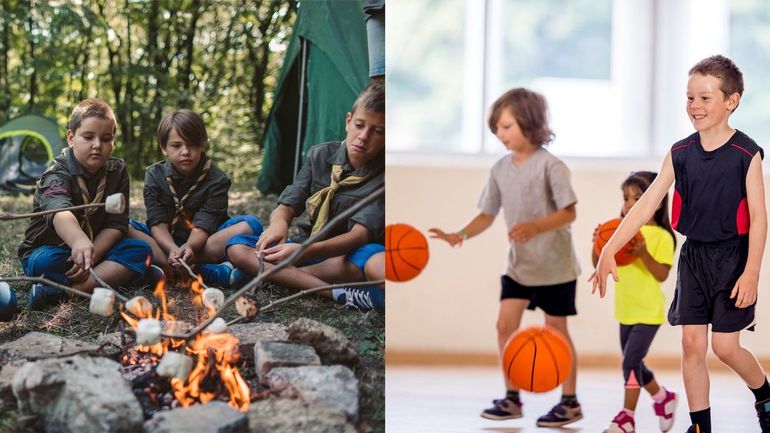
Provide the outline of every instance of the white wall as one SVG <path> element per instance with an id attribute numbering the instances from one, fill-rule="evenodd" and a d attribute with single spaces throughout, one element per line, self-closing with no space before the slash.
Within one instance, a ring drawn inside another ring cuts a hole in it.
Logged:
<path id="1" fill-rule="evenodd" d="M 491 228 L 479 236 L 468 241 L 460 249 L 452 249 L 446 243 L 434 240 L 429 241 L 430 259 L 425 270 L 414 281 L 387 284 L 386 342 L 388 351 L 409 353 L 496 354 L 495 324 L 500 294 L 499 278 L 505 267 L 508 246 L 504 224 L 500 216 Z M 619 355 L 618 327 L 613 315 L 612 289 L 604 300 L 592 294 L 586 281 L 592 270 L 590 255 L 592 231 L 597 224 L 618 215 L 621 204 L 620 185 L 631 171 L 646 170 L 659 171 L 659 161 L 642 162 L 605 160 L 594 163 L 566 160 L 572 171 L 572 182 L 578 198 L 576 222 L 571 226 L 582 273 L 578 281 L 577 316 L 570 319 L 571 332 L 579 353 L 583 355 Z M 457 231 L 477 213 L 476 204 L 494 159 L 482 158 L 456 167 L 431 160 L 409 161 L 398 155 L 387 155 L 387 224 L 401 222 L 415 226 L 427 236 L 429 227 L 438 227 L 448 231 Z M 741 340 L 761 358 L 770 358 L 770 344 L 766 344 L 770 325 L 767 318 L 770 314 L 770 261 L 766 250 L 763 270 L 760 278 L 757 333 L 744 332 Z M 663 324 L 651 351 L 651 355 L 672 356 L 680 354 L 679 329 Z M 663 286 L 669 303 L 672 297 L 676 273 L 676 266 Z M 542 323 L 542 311 L 525 314 L 525 324 Z M 679 237 L 676 258 L 682 241 Z"/>

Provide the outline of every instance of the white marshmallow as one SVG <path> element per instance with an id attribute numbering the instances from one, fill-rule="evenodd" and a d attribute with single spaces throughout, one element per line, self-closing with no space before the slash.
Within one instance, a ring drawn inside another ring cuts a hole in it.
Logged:
<path id="1" fill-rule="evenodd" d="M 90 313 L 108 317 L 112 315 L 115 298 L 115 294 L 112 290 L 104 288 L 97 288 L 94 289 L 90 299 L 89 309 Z"/>
<path id="2" fill-rule="evenodd" d="M 214 334 L 219 334 L 223 333 L 227 331 L 227 325 L 224 319 L 218 316 L 214 321 L 205 328 L 205 331 Z"/>
<path id="3" fill-rule="evenodd" d="M 152 345 L 160 342 L 161 326 L 160 320 L 149 318 L 139 320 L 136 332 L 136 343 L 143 345 Z"/>
<path id="4" fill-rule="evenodd" d="M 149 300 L 143 296 L 136 296 L 128 301 L 125 306 L 126 310 L 131 313 L 138 317 L 149 317 L 152 315 L 153 307 Z"/>
<path id="5" fill-rule="evenodd" d="M 107 213 L 112 214 L 122 214 L 125 210 L 125 196 L 121 193 L 115 193 L 108 196 L 105 201 L 105 209 Z"/>
<path id="6" fill-rule="evenodd" d="M 225 299 L 224 293 L 220 290 L 215 288 L 209 288 L 203 291 L 202 298 L 202 302 L 204 306 L 208 308 L 212 308 L 215 310 L 219 310 L 224 303 Z"/>
<path id="7" fill-rule="evenodd" d="M 193 366 L 193 359 L 189 356 L 179 353 L 180 352 L 169 351 L 163 356 L 156 369 L 157 374 L 162 377 L 173 378 L 179 378 L 185 382 Z"/>

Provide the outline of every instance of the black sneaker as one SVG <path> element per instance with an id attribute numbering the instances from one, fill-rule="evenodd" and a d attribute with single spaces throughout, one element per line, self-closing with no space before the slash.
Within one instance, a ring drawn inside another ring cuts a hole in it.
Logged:
<path id="1" fill-rule="evenodd" d="M 28 295 L 28 308 L 31 310 L 40 310 L 46 307 L 60 303 L 64 301 L 64 292 L 57 288 L 39 283 L 37 284 L 33 284 Z"/>
<path id="2" fill-rule="evenodd" d="M 770 433 L 770 398 L 762 401 L 755 404 L 756 409 L 762 433 Z"/>
<path id="3" fill-rule="evenodd" d="M 486 409 L 481 413 L 481 417 L 493 420 L 501 420 L 521 418 L 522 416 L 522 403 L 519 401 L 507 398 L 499 399 L 493 400 L 493 407 Z"/>
<path id="4" fill-rule="evenodd" d="M 562 403 L 559 403 L 552 408 L 548 413 L 538 418 L 536 425 L 540 427 L 560 427 L 577 421 L 583 418 L 581 406 L 578 404 L 573 407 L 568 406 Z"/>

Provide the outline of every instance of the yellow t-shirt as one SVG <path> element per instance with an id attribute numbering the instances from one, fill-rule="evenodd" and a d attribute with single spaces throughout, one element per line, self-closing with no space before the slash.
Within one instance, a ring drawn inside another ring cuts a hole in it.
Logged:
<path id="1" fill-rule="evenodd" d="M 652 325 L 661 324 L 665 321 L 665 298 L 661 288 L 661 282 L 657 281 L 639 258 L 630 264 L 617 267 L 619 280 L 615 286 L 615 318 L 623 325 L 648 324 Z M 647 249 L 650 255 L 658 262 L 662 264 L 671 265 L 673 261 L 674 249 L 674 241 L 669 232 L 657 225 L 646 225 L 641 228 L 641 232 L 645 239 Z"/>

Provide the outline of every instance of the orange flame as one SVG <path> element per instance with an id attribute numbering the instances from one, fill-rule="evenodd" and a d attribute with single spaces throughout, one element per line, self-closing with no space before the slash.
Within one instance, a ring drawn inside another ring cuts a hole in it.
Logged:
<path id="1" fill-rule="evenodd" d="M 204 384 L 205 379 L 217 376 L 229 395 L 229 405 L 243 412 L 248 410 L 250 399 L 250 388 L 235 366 L 240 358 L 238 347 L 239 339 L 228 333 L 222 334 L 198 334 L 186 349 L 187 353 L 197 358 L 197 362 L 186 381 L 176 378 L 170 380 L 176 398 L 184 408 L 197 403 L 205 403 L 218 397 L 225 390 L 219 389 L 205 389 L 211 387 L 209 380 Z M 122 310 L 120 314 L 135 331 L 141 318 L 163 319 L 167 323 L 175 321 L 175 316 L 168 312 L 169 303 L 165 291 L 165 280 L 160 280 L 153 293 L 161 302 L 161 308 L 153 312 L 148 312 L 145 317 L 134 318 Z M 153 354 L 152 362 L 157 362 L 169 349 L 178 349 L 185 345 L 185 340 L 163 338 L 161 342 L 151 346 L 137 344 L 134 348 L 136 352 Z M 194 295 L 193 302 L 202 306 L 202 278 L 199 274 L 197 279 L 192 282 L 190 289 Z M 123 356 L 123 364 L 135 364 L 136 360 L 127 354 Z M 169 328 L 169 333 L 173 328 L 173 323 Z"/>
<path id="2" fill-rule="evenodd" d="M 187 407 L 197 402 L 204 403 L 216 397 L 216 391 L 202 388 L 203 382 L 206 378 L 218 373 L 229 394 L 229 405 L 243 412 L 248 410 L 250 399 L 250 391 L 248 385 L 234 366 L 239 359 L 238 344 L 239 340 L 230 333 L 212 334 L 198 335 L 194 341 L 188 346 L 187 351 L 190 355 L 197 356 L 197 363 L 184 383 L 181 379 L 172 379 L 171 383 L 175 396 L 183 407 Z"/>

